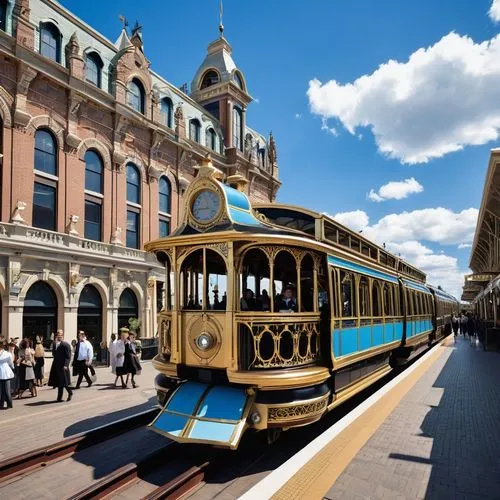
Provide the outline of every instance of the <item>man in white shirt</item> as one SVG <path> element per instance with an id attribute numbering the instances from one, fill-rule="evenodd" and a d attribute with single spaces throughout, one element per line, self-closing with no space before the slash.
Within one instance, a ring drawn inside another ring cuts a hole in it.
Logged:
<path id="1" fill-rule="evenodd" d="M 83 378 L 85 378 L 89 387 L 93 384 L 88 374 L 88 369 L 92 362 L 93 358 L 93 348 L 91 343 L 86 338 L 84 331 L 78 331 L 78 342 L 76 346 L 73 362 L 73 366 L 76 367 L 76 371 L 78 375 L 77 383 L 75 389 L 79 389 Z"/>

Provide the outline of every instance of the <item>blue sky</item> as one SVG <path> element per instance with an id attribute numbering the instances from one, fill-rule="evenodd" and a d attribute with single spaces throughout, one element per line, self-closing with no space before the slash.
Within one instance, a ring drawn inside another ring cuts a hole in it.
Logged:
<path id="1" fill-rule="evenodd" d="M 500 84 L 500 42 L 495 41 L 499 30 L 494 13 L 488 15 L 492 0 L 422 0 L 415 2 L 360 0 L 355 1 L 317 0 L 313 2 L 255 0 L 250 3 L 233 0 L 224 1 L 225 36 L 232 45 L 234 60 L 246 77 L 250 94 L 257 100 L 248 107 L 247 124 L 265 134 L 272 130 L 277 142 L 282 187 L 278 197 L 279 201 L 301 205 L 329 214 L 378 241 L 428 272 L 429 280 L 458 295 L 468 264 L 477 208 L 480 204 L 490 149 L 496 146 L 500 119 Z M 155 70 L 176 85 L 189 84 L 205 54 L 207 44 L 218 36 L 218 0 L 184 0 L 180 2 L 153 0 L 141 3 L 126 0 L 61 0 L 65 6 L 114 42 L 122 28 L 118 16 L 123 13 L 133 25 L 136 19 L 143 25 L 145 52 Z M 405 194 L 405 185 L 397 184 L 378 191 L 384 184 L 407 181 L 415 192 Z M 373 201 L 366 196 L 372 190 L 385 201 Z"/>

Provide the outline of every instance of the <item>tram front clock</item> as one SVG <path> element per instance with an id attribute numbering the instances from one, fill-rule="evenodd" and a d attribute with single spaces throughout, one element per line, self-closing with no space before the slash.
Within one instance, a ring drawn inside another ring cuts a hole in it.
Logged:
<path id="1" fill-rule="evenodd" d="M 219 194 L 211 190 L 202 190 L 197 195 L 192 203 L 191 210 L 193 216 L 200 224 L 206 224 L 214 220 L 219 212 L 221 205 L 221 200 Z"/>

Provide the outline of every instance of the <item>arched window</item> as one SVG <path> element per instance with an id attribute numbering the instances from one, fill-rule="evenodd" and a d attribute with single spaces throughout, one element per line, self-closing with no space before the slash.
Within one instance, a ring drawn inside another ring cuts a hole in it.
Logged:
<path id="1" fill-rule="evenodd" d="M 0 0 L 0 30 L 5 31 L 6 31 L 7 11 L 7 1 L 5 0 Z"/>
<path id="2" fill-rule="evenodd" d="M 240 89 L 244 90 L 244 86 L 242 77 L 240 73 L 235 71 L 233 79 L 235 83 Z"/>
<path id="3" fill-rule="evenodd" d="M 160 107 L 161 119 L 163 124 L 168 127 L 172 129 L 173 106 L 172 100 L 169 98 L 163 98 L 161 101 Z"/>
<path id="4" fill-rule="evenodd" d="M 35 176 L 33 202 L 32 226 L 56 231 L 57 183 L 57 144 L 51 133 L 47 130 L 43 129 L 38 129 L 35 135 L 35 155 L 34 162 Z"/>
<path id="5" fill-rule="evenodd" d="M 87 54 L 86 59 L 86 80 L 94 85 L 99 88 L 101 88 L 102 82 L 102 73 L 103 63 L 101 58 L 96 52 L 92 52 Z"/>
<path id="6" fill-rule="evenodd" d="M 94 347 L 97 347 L 102 340 L 102 315 L 103 311 L 101 295 L 95 286 L 88 284 L 83 289 L 80 295 L 79 300 L 77 314 L 77 331 L 81 330 L 85 332 L 88 340 L 91 342 Z"/>
<path id="7" fill-rule="evenodd" d="M 208 70 L 204 75 L 202 79 L 201 88 L 202 89 L 203 89 L 216 84 L 219 82 L 219 75 L 213 70 Z"/>
<path id="8" fill-rule="evenodd" d="M 145 92 L 144 87 L 140 81 L 136 77 L 128 83 L 127 90 L 127 101 L 128 105 L 138 112 L 144 114 L 145 110 Z"/>
<path id="9" fill-rule="evenodd" d="M 61 35 L 58 29 L 54 24 L 50 23 L 42 23 L 40 27 L 40 54 L 50 59 L 59 63 L 61 62 Z"/>
<path id="10" fill-rule="evenodd" d="M 94 194 L 103 194 L 103 163 L 100 155 L 95 150 L 88 150 L 85 155 L 85 210 L 84 233 L 85 238 L 100 241 L 102 240 L 102 198 Z"/>
<path id="11" fill-rule="evenodd" d="M 383 316 L 382 310 L 381 307 L 381 301 L 379 283 L 373 279 L 372 284 L 372 316 L 374 317 L 378 317 Z"/>
<path id="12" fill-rule="evenodd" d="M 159 180 L 159 213 L 160 211 L 159 220 L 159 237 L 167 237 L 170 233 L 170 222 L 171 202 L 171 186 L 169 180 L 165 176 L 161 176 Z"/>
<path id="13" fill-rule="evenodd" d="M 271 297 L 272 293 L 270 279 L 270 271 L 269 260 L 265 253 L 259 249 L 250 249 L 245 253 L 242 265 L 240 279 L 240 310 L 245 311 L 252 310 L 267 311 L 271 311 L 273 306 Z"/>
<path id="14" fill-rule="evenodd" d="M 213 128 L 210 128 L 206 130 L 206 147 L 212 149 L 210 150 L 216 151 L 216 134 Z"/>
<path id="15" fill-rule="evenodd" d="M 129 163 L 126 170 L 127 182 L 127 220 L 126 243 L 127 247 L 136 249 L 140 247 L 140 219 L 141 209 L 137 205 L 141 203 L 141 195 L 140 191 L 141 187 L 141 179 L 139 170 L 134 164 Z"/>
<path id="16" fill-rule="evenodd" d="M 135 203 L 139 205 L 141 201 L 140 190 L 141 179 L 139 170 L 133 163 L 128 163 L 126 168 L 127 184 L 127 202 Z"/>
<path id="17" fill-rule="evenodd" d="M 52 134 L 48 130 L 42 129 L 36 130 L 35 139 L 35 170 L 52 175 L 57 176 L 57 146 L 56 141 Z"/>
<path id="18" fill-rule="evenodd" d="M 46 340 L 50 339 L 50 335 L 57 330 L 57 309 L 58 305 L 57 298 L 53 290 L 49 284 L 43 281 L 36 281 L 29 289 L 24 300 L 23 317 L 23 337 L 31 338 L 34 340 L 37 336 L 41 336 Z"/>
<path id="19" fill-rule="evenodd" d="M 86 190 L 101 194 L 103 193 L 103 163 L 100 155 L 96 151 L 92 150 L 88 150 L 86 153 L 84 158 L 85 162 L 85 188 Z"/>
<path id="20" fill-rule="evenodd" d="M 233 147 L 241 151 L 242 149 L 242 113 L 241 109 L 235 106 L 233 109 Z"/>
<path id="21" fill-rule="evenodd" d="M 368 318 L 370 315 L 370 296 L 368 284 L 368 280 L 365 276 L 361 276 L 359 280 L 359 314 L 361 318 Z"/>
<path id="22" fill-rule="evenodd" d="M 200 130 L 201 126 L 199 120 L 197 119 L 191 119 L 189 123 L 189 138 L 194 141 L 199 143 L 200 141 Z"/>
<path id="23" fill-rule="evenodd" d="M 129 319 L 134 318 L 138 319 L 139 310 L 138 303 L 136 295 L 130 288 L 126 288 L 122 293 L 119 300 L 118 319 L 118 329 L 125 327 L 129 328 Z"/>

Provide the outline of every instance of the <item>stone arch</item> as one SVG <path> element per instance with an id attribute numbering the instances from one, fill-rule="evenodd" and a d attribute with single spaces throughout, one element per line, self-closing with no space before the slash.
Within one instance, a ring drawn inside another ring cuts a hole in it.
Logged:
<path id="1" fill-rule="evenodd" d="M 146 99 L 152 91 L 151 79 L 147 77 L 150 76 L 143 71 L 133 71 L 127 75 L 125 85 L 127 86 L 133 79 L 137 79 L 143 86 L 146 95 Z"/>
<path id="2" fill-rule="evenodd" d="M 94 138 L 87 138 L 82 141 L 78 149 L 78 157 L 82 162 L 88 149 L 93 149 L 99 153 L 103 161 L 104 167 L 112 171 L 112 161 L 110 152 L 107 146 L 99 140 Z"/>
<path id="3" fill-rule="evenodd" d="M 56 121 L 48 115 L 41 115 L 31 118 L 26 127 L 27 132 L 34 136 L 36 131 L 40 128 L 46 128 L 53 132 L 53 133 L 57 139 L 58 146 L 61 150 L 64 146 L 64 137 L 65 129 Z"/>
<path id="4" fill-rule="evenodd" d="M 20 302 L 24 302 L 24 300 L 29 289 L 35 282 L 40 281 L 44 281 L 51 285 L 55 294 L 58 300 L 59 307 L 65 307 L 69 306 L 69 298 L 67 289 L 66 284 L 63 279 L 59 276 L 51 274 L 46 278 L 39 274 L 34 274 L 29 276 L 19 294 L 18 299 Z"/>
<path id="5" fill-rule="evenodd" d="M 109 304 L 109 291 L 107 286 L 104 281 L 98 278 L 92 277 L 88 277 L 84 279 L 77 285 L 76 290 L 74 297 L 74 301 L 76 305 L 78 305 L 81 293 L 83 289 L 86 285 L 93 285 L 98 291 L 100 293 L 103 304 L 103 306 L 107 308 Z"/>
<path id="6" fill-rule="evenodd" d="M 12 128 L 12 120 L 11 107 L 9 101 L 11 100 L 9 94 L 0 86 L 0 116 L 2 120 L 4 128 Z"/>
<path id="7" fill-rule="evenodd" d="M 247 87 L 246 80 L 242 72 L 236 68 L 231 71 L 231 80 L 233 81 L 235 76 L 238 75 L 238 76 L 241 80 L 243 84 L 243 88 L 241 89 L 244 93 L 245 92 L 247 91 Z"/>

